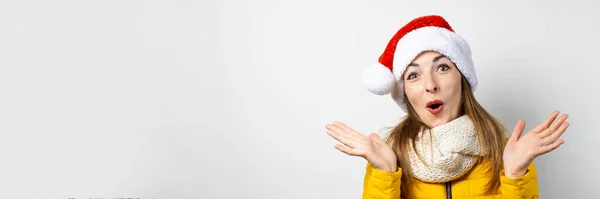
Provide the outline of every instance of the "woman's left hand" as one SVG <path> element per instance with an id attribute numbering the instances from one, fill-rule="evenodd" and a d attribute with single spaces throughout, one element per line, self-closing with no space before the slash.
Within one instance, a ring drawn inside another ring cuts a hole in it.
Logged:
<path id="1" fill-rule="evenodd" d="M 547 153 L 555 149 L 565 142 L 563 139 L 558 139 L 565 131 L 569 125 L 569 123 L 565 122 L 569 115 L 565 114 L 561 115 L 555 122 L 555 118 L 559 115 L 559 111 L 554 111 L 546 120 L 527 133 L 522 138 L 521 135 L 525 126 L 525 122 L 521 119 L 515 127 L 511 137 L 509 139 L 504 151 L 503 156 L 505 175 L 510 178 L 518 178 L 522 176 L 526 173 L 529 166 L 536 157 Z"/>

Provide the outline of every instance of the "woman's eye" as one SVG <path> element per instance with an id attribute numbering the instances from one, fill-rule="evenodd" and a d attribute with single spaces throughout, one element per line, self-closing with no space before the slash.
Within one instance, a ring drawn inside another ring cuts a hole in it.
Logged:
<path id="1" fill-rule="evenodd" d="M 438 70 L 445 71 L 449 70 L 451 68 L 449 66 L 445 64 L 442 64 L 438 66 Z"/>
<path id="2" fill-rule="evenodd" d="M 416 73 L 412 73 L 407 76 L 407 80 L 413 79 L 416 78 L 417 74 Z"/>

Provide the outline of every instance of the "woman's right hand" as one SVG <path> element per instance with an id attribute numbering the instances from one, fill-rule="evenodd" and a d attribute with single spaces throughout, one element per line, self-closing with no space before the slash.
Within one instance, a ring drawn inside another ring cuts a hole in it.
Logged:
<path id="1" fill-rule="evenodd" d="M 357 156 L 365 158 L 372 166 L 373 168 L 387 172 L 397 172 L 397 157 L 392 148 L 388 145 L 375 133 L 371 133 L 368 137 L 352 129 L 340 122 L 335 122 L 331 124 L 326 125 L 328 135 L 344 144 L 336 144 L 335 148 L 346 154 L 353 156 Z"/>

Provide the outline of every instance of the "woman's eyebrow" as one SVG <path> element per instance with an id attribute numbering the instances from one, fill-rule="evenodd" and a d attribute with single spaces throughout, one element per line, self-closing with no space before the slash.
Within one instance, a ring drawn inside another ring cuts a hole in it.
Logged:
<path id="1" fill-rule="evenodd" d="M 416 63 L 411 63 L 407 66 L 413 66 L 417 67 L 420 66 Z"/>
<path id="2" fill-rule="evenodd" d="M 443 55 L 442 55 L 435 57 L 433 60 L 433 62 L 436 62 L 440 60 L 442 58 L 446 56 Z"/>
<path id="3" fill-rule="evenodd" d="M 440 60 L 442 58 L 447 56 L 441 55 L 438 56 L 433 59 L 433 62 L 436 62 Z M 416 63 L 411 63 L 407 66 L 413 66 L 417 67 L 420 66 Z"/>

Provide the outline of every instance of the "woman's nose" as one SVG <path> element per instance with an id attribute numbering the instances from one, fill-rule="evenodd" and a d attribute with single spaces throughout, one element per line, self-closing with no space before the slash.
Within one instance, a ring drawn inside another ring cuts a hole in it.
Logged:
<path id="1" fill-rule="evenodd" d="M 427 92 L 430 93 L 438 92 L 439 88 L 434 77 L 430 76 L 428 77 L 426 77 L 426 87 L 425 87 Z"/>
<path id="2" fill-rule="evenodd" d="M 438 89 L 438 87 L 436 86 L 430 86 L 432 87 L 427 87 L 426 91 L 430 93 L 436 92 Z"/>

